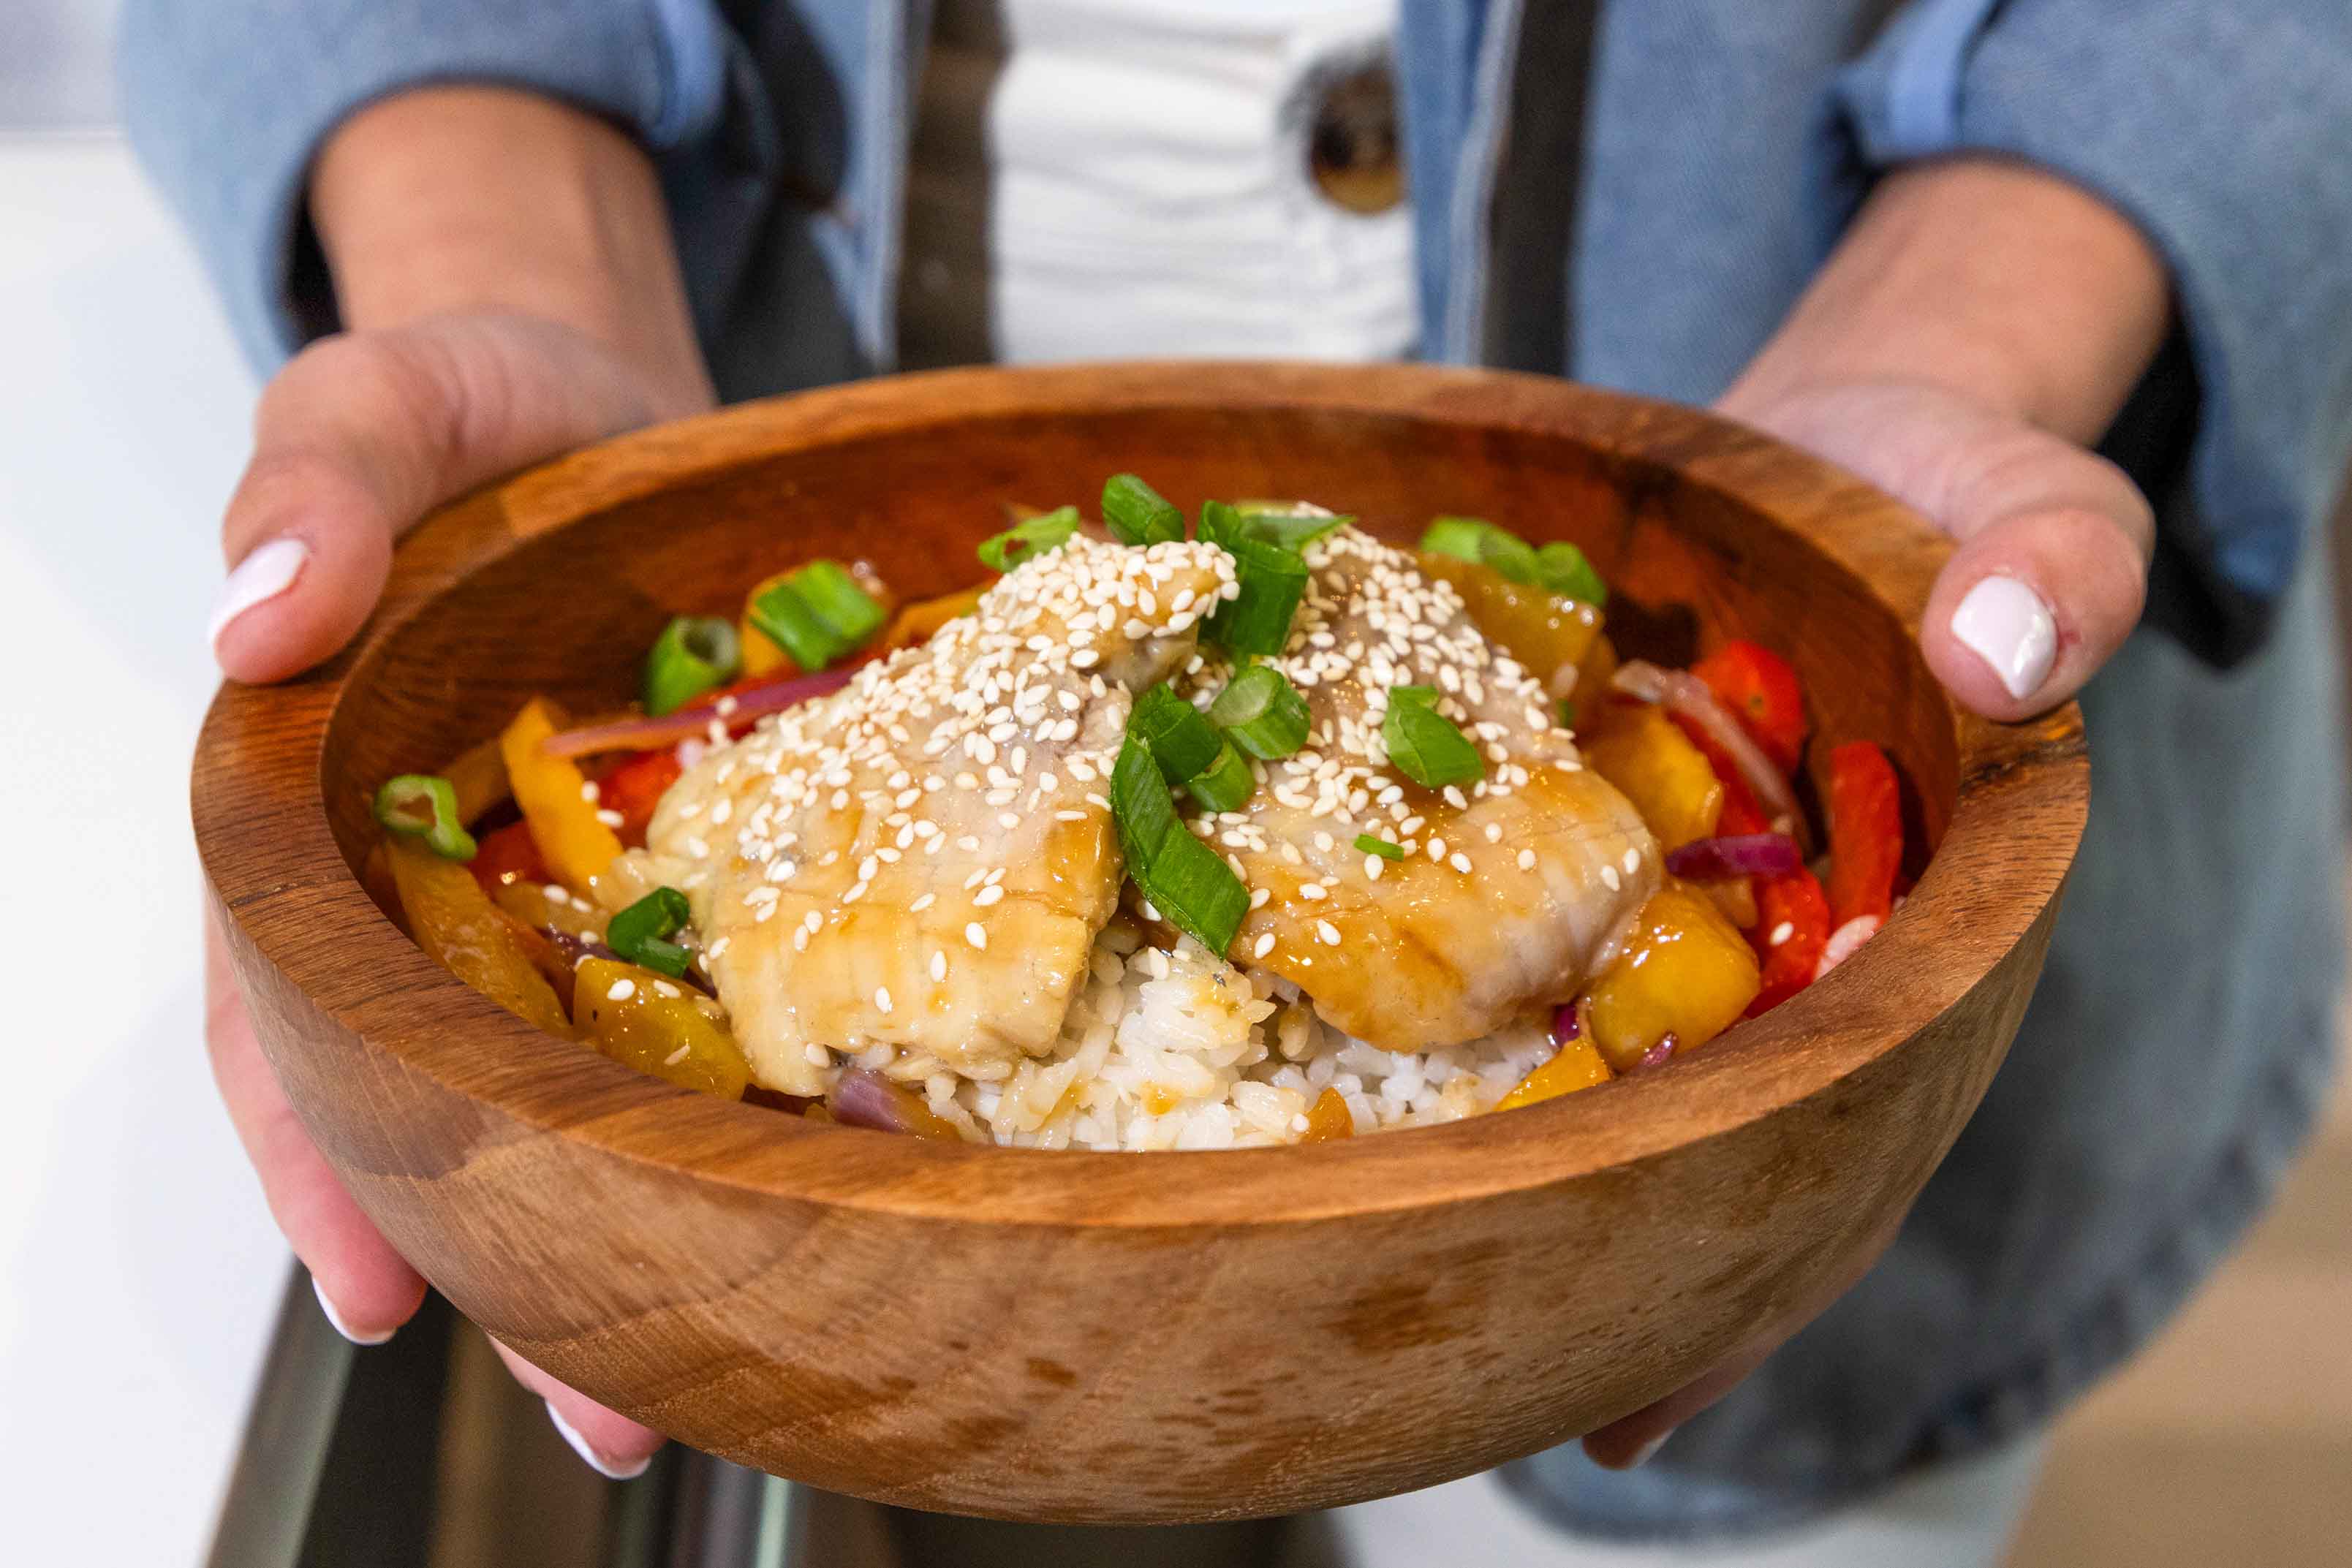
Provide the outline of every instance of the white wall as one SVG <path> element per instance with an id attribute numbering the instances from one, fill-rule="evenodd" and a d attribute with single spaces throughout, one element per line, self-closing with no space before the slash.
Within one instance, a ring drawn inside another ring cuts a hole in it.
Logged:
<path id="1" fill-rule="evenodd" d="M 191 254 L 106 121 L 109 5 L 85 0 L 0 0 L 0 831 L 7 869 L 0 910 L 7 1003 L 0 1043 L 0 1563 L 179 1565 L 199 1559 L 238 1436 L 288 1262 L 210 1083 L 200 1043 L 197 872 L 187 824 L 186 772 L 195 727 L 215 679 L 202 633 L 219 572 L 217 515 L 242 459 L 253 389 Z"/>

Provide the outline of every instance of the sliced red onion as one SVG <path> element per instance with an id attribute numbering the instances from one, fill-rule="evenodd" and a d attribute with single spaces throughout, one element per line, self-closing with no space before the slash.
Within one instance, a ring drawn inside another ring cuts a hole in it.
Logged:
<path id="1" fill-rule="evenodd" d="M 1807 826 L 1788 781 L 1703 682 L 1685 672 L 1667 670 L 1641 660 L 1622 664 L 1612 680 L 1614 688 L 1692 719 L 1731 758 L 1775 827 L 1784 825 L 1802 849 L 1809 842 Z"/>
<path id="2" fill-rule="evenodd" d="M 1710 837 L 1693 841 L 1668 853 L 1664 863 L 1670 874 L 1702 881 L 1717 881 L 1733 877 L 1755 875 L 1776 877 L 1795 871 L 1803 862 L 1795 840 L 1781 832 Z"/>
<path id="3" fill-rule="evenodd" d="M 1633 1071 L 1638 1072 L 1652 1071 L 1663 1066 L 1673 1057 L 1678 1046 L 1678 1037 L 1670 1031 L 1645 1051 Z"/>
<path id="4" fill-rule="evenodd" d="M 1848 958 L 1879 930 L 1884 921 L 1876 915 L 1857 915 L 1837 927 L 1829 936 L 1819 958 L 1813 978 L 1818 980 Z"/>
<path id="5" fill-rule="evenodd" d="M 911 1095 L 879 1074 L 865 1068 L 844 1068 L 825 1101 L 840 1124 L 891 1133 L 913 1133 Z"/>
<path id="6" fill-rule="evenodd" d="M 730 732 L 739 732 L 761 717 L 790 708 L 844 687 L 856 674 L 856 666 L 787 677 L 729 692 L 712 702 L 656 717 L 626 718 L 558 733 L 541 742 L 542 749 L 552 757 L 573 758 L 604 752 L 658 750 L 691 739 L 706 738 L 709 724 L 721 721 Z"/>
<path id="7" fill-rule="evenodd" d="M 1584 1031 L 1580 1000 L 1572 1000 L 1559 1005 L 1554 1010 L 1549 1034 L 1552 1043 L 1558 1048 L 1580 1038 Z"/>

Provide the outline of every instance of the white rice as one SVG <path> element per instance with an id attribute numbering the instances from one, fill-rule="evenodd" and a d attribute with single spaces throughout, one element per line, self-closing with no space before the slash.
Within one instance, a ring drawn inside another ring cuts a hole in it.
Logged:
<path id="1" fill-rule="evenodd" d="M 1346 1035 L 1319 1020 L 1293 985 L 1267 972 L 1219 964 L 1188 936 L 1172 952 L 1141 946 L 1138 928 L 1123 918 L 1113 920 L 1097 938 L 1089 968 L 1050 1055 L 1021 1062 L 1002 1079 L 984 1082 L 947 1071 L 936 1060 L 881 1047 L 851 1060 L 920 1089 L 931 1109 L 969 1135 L 1009 1146 L 1119 1150 L 1212 1149 L 1290 1144 L 1305 1131 L 1307 1110 L 1327 1087 L 1340 1092 L 1359 1134 L 1451 1121 L 1488 1111 L 1554 1049 L 1542 1025 L 1533 1021 L 1465 1045 L 1415 1053 L 1391 1053 Z"/>

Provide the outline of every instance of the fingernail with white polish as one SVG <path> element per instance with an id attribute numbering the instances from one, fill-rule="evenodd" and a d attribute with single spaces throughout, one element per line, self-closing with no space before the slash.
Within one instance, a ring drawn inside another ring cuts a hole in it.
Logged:
<path id="1" fill-rule="evenodd" d="M 2021 700 L 2029 697 L 2045 683 L 2054 662 L 2057 638 L 2054 619 L 2044 601 L 2021 580 L 1994 574 L 1982 579 L 1965 596 L 1950 619 L 1953 635 L 1987 663 L 2011 695 Z"/>
<path id="2" fill-rule="evenodd" d="M 357 1333 L 347 1323 L 314 1276 L 313 1287 L 320 1310 L 331 1324 L 343 1337 L 354 1344 L 362 1346 L 380 1345 L 390 1340 L 397 1330 L 387 1330 L 372 1335 Z"/>
<path id="3" fill-rule="evenodd" d="M 1625 1469 L 1632 1469 L 1643 1466 L 1654 1458 L 1674 1434 L 1674 1428 L 1669 1428 L 1638 1448 L 1628 1460 Z"/>
<path id="4" fill-rule="evenodd" d="M 649 1466 L 651 1456 L 642 1457 L 630 1465 L 621 1465 L 600 1455 L 565 1418 L 551 1400 L 546 1403 L 547 1413 L 554 1427 L 577 1455 L 594 1470 L 611 1479 L 626 1480 L 641 1475 Z"/>
<path id="5" fill-rule="evenodd" d="M 281 538 L 263 544 L 247 554 L 228 575 L 223 586 L 206 633 L 209 642 L 215 643 L 228 625 L 247 611 L 286 591 L 294 582 L 310 553 L 306 544 L 298 538 Z"/>

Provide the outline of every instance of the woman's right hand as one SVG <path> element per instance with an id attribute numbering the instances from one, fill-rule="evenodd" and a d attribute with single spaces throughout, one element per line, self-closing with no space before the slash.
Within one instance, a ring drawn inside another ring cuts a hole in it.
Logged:
<path id="1" fill-rule="evenodd" d="M 407 94 L 362 110 L 331 139 L 315 169 L 310 204 L 351 331 L 317 342 L 281 369 L 260 398 L 252 458 L 226 511 L 222 538 L 230 570 L 211 627 L 215 655 L 230 679 L 257 683 L 290 678 L 333 654 L 362 627 L 383 590 L 395 539 L 434 508 L 503 474 L 638 425 L 709 408 L 714 399 L 690 328 L 657 186 L 645 155 L 612 127 L 551 102 L 500 89 L 448 87 Z M 272 1211 L 339 1330 L 362 1344 L 387 1339 L 420 1305 L 425 1283 L 362 1212 L 308 1136 L 263 1053 L 215 930 L 208 922 L 206 1039 L 215 1080 Z M 610 1476 L 637 1474 L 661 1443 L 660 1436 L 566 1387 L 499 1346 L 517 1379 L 547 1400 L 551 1418 L 585 1460 Z"/>

